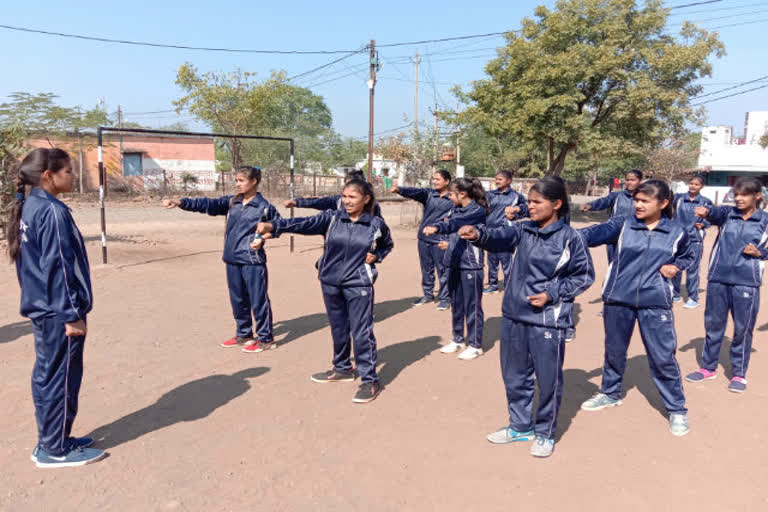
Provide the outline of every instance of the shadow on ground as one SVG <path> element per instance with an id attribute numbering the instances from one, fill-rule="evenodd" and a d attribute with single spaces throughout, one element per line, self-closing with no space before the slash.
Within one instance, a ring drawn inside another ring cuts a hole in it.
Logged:
<path id="1" fill-rule="evenodd" d="M 718 365 L 722 367 L 725 375 L 729 380 L 734 376 L 730 362 L 730 354 L 731 338 L 728 337 L 724 337 L 721 348 Z M 700 337 L 691 339 L 689 343 L 679 348 L 679 351 L 686 352 L 691 350 L 695 351 L 697 364 L 700 364 L 702 356 L 705 338 Z M 752 353 L 756 352 L 753 341 Z"/>
<path id="2" fill-rule="evenodd" d="M 32 323 L 27 320 L 24 321 L 16 322 L 0 327 L 0 344 L 12 342 L 20 338 L 33 332 Z"/>
<path id="3" fill-rule="evenodd" d="M 328 315 L 324 312 L 307 315 L 289 320 L 275 322 L 273 330 L 275 338 L 285 335 L 284 339 L 277 339 L 280 345 L 288 343 L 311 333 L 329 327 Z M 411 304 L 414 298 L 404 298 L 376 303 L 374 308 L 375 322 L 378 323 L 403 312 L 411 308 Z"/>
<path id="4" fill-rule="evenodd" d="M 406 368 L 422 359 L 440 347 L 441 336 L 430 336 L 414 340 L 402 342 L 386 346 L 378 350 L 378 356 L 377 365 L 380 366 L 378 373 L 382 386 L 387 386 Z"/>
<path id="5" fill-rule="evenodd" d="M 200 420 L 208 416 L 214 411 L 247 392 L 251 387 L 249 379 L 258 377 L 270 371 L 268 367 L 256 367 L 237 372 L 231 375 L 221 374 L 209 376 L 186 383 L 162 395 L 155 403 L 98 428 L 89 434 L 101 449 L 108 449 L 136 439 L 150 433 L 178 423 Z"/>

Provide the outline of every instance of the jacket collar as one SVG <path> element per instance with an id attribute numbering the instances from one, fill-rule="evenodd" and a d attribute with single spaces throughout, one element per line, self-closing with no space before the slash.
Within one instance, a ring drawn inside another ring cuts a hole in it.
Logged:
<path id="1" fill-rule="evenodd" d="M 373 217 L 372 215 L 365 212 L 362 212 L 356 223 L 371 224 Z M 343 210 L 339 210 L 340 214 L 339 219 L 343 221 L 349 222 L 351 223 L 352 221 L 347 211 L 344 208 Z"/>
<path id="2" fill-rule="evenodd" d="M 668 233 L 673 229 L 673 223 L 666 215 L 662 215 L 661 219 L 653 231 L 658 231 Z M 648 230 L 646 224 L 635 216 L 632 216 L 630 223 L 630 228 L 638 230 Z"/>
<path id="3" fill-rule="evenodd" d="M 263 201 L 263 197 L 259 191 L 251 201 L 244 206 L 261 206 Z M 233 199 L 233 204 L 243 204 L 243 196 L 236 195 Z"/>
<path id="4" fill-rule="evenodd" d="M 64 203 L 43 189 L 39 187 L 33 187 L 30 193 L 30 197 L 34 196 L 39 198 L 45 200 L 58 204 L 69 210 L 70 208 Z"/>
<path id="5" fill-rule="evenodd" d="M 621 195 L 622 194 L 629 198 L 632 198 L 633 196 L 632 192 L 628 190 L 625 189 L 621 191 Z"/>
<path id="6" fill-rule="evenodd" d="M 473 200 L 469 203 L 469 204 L 463 207 L 456 206 L 454 210 L 458 213 L 464 213 L 469 212 L 475 209 L 480 206 Z"/>
<path id="7" fill-rule="evenodd" d="M 513 191 L 512 187 L 510 186 L 504 191 L 503 192 L 498 189 L 495 189 L 490 192 L 497 195 L 508 195 L 512 193 Z"/>
<path id="8" fill-rule="evenodd" d="M 702 195 L 700 193 L 696 195 L 694 199 L 691 199 L 689 193 L 688 194 L 687 192 L 683 194 L 683 202 L 693 203 L 698 204 L 702 203 L 703 201 Z"/>
<path id="9" fill-rule="evenodd" d="M 542 229 L 538 227 L 538 224 L 534 221 L 529 221 L 524 223 L 524 228 L 528 231 L 544 235 L 544 234 L 548 234 L 553 233 L 560 230 L 566 225 L 562 218 L 558 219 L 558 220 Z"/>
<path id="10" fill-rule="evenodd" d="M 749 221 L 760 221 L 763 215 L 763 211 L 758 207 L 755 212 L 750 217 L 745 220 Z M 744 220 L 740 210 L 734 206 L 729 214 L 729 218 L 737 218 L 741 220 Z"/>

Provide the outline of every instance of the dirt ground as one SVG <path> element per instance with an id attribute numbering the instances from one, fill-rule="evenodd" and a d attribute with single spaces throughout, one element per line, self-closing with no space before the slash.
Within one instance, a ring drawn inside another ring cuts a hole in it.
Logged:
<path id="1" fill-rule="evenodd" d="M 313 264 L 322 251 L 320 237 L 296 237 L 296 252 L 290 255 L 287 238 L 269 243 L 270 290 L 279 349 L 254 355 L 218 348 L 234 329 L 221 258 L 223 219 L 129 203 L 108 208 L 110 265 L 101 265 L 97 208 L 76 205 L 74 214 L 88 240 L 96 302 L 89 320 L 85 375 L 74 435 L 92 435 L 110 457 L 85 468 L 38 470 L 28 457 L 37 439 L 29 384 L 34 355 L 30 324 L 18 315 L 19 293 L 13 266 L 0 265 L 0 403 L 0 511 L 62 511 L 443 510 L 611 511 L 616 510 L 768 510 L 767 385 L 768 362 L 761 350 L 768 326 L 768 308 L 764 307 L 758 319 L 747 394 L 728 393 L 722 372 L 714 382 L 685 386 L 692 431 L 682 439 L 672 436 L 637 333 L 630 348 L 623 406 L 598 412 L 581 412 L 580 403 L 598 390 L 603 354 L 603 330 L 598 297 L 606 266 L 604 249 L 594 250 L 597 283 L 579 298 L 577 339 L 566 347 L 564 394 L 555 454 L 540 461 L 529 456 L 529 443 L 497 446 L 487 442 L 484 435 L 506 424 L 507 413 L 498 360 L 501 293 L 485 298 L 485 356 L 467 363 L 437 350 L 450 339 L 450 314 L 428 306 L 410 308 L 410 302 L 420 291 L 415 229 L 396 226 L 413 213 L 385 205 L 385 216 L 394 227 L 395 249 L 381 267 L 376 290 L 376 328 L 380 377 L 386 388 L 375 402 L 363 406 L 351 403 L 357 384 L 320 385 L 310 382 L 309 374 L 330 368 L 331 339 Z M 695 369 L 704 338 L 703 307 L 692 311 L 676 307 L 680 365 L 684 373 Z"/>

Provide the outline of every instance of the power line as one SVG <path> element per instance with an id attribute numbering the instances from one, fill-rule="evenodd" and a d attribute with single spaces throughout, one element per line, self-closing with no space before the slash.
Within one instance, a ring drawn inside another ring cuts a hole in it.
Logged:
<path id="1" fill-rule="evenodd" d="M 367 46 L 356 51 L 352 52 L 347 55 L 341 57 L 330 62 L 309 70 L 298 74 L 285 80 L 289 82 L 323 69 L 331 66 L 357 54 L 368 49 Z"/>
<path id="2" fill-rule="evenodd" d="M 678 26 L 682 25 L 687 22 L 696 23 L 701 23 L 711 21 L 726 19 L 745 16 L 757 14 L 761 14 L 767 12 L 768 10 L 764 9 L 762 10 L 752 11 L 724 16 L 720 16 L 695 20 L 685 20 L 681 22 L 668 25 L 671 26 Z"/>
<path id="3" fill-rule="evenodd" d="M 329 54 L 350 53 L 355 53 L 359 50 L 267 50 L 207 47 L 201 47 L 161 43 L 126 40 L 114 39 L 48 31 L 7 25 L 0 25 L 0 28 L 9 30 L 47 35 L 92 41 L 131 45 L 164 48 L 192 50 L 220 52 L 267 54 L 278 54 L 287 55 L 291 54 L 304 55 Z"/>
<path id="4" fill-rule="evenodd" d="M 730 27 L 746 25 L 758 23 L 762 23 L 768 21 L 768 18 L 765 18 L 757 20 L 743 22 L 724 25 L 717 26 L 713 27 L 704 27 L 709 30 L 714 30 L 724 28 L 728 28 Z"/>
<path id="5" fill-rule="evenodd" d="M 762 6 L 766 5 L 765 2 L 760 2 L 756 3 L 752 3 L 741 5 L 735 5 L 731 6 L 712 9 L 705 9 L 693 11 L 689 11 L 684 13 L 678 13 L 672 14 L 669 16 L 688 16 L 692 14 L 709 13 L 721 11 L 730 11 L 738 9 L 741 9 L 758 6 Z"/>
<path id="6" fill-rule="evenodd" d="M 679 9 L 696 6 L 721 2 L 723 0 L 710 0 L 706 1 L 702 1 L 676 6 L 670 7 L 667 9 L 672 10 Z"/>
<path id="7" fill-rule="evenodd" d="M 728 95 L 692 104 L 693 106 L 697 106 L 713 102 L 732 97 L 741 95 L 761 89 L 768 88 L 768 84 L 760 86 L 750 89 L 742 91 Z"/>
<path id="8" fill-rule="evenodd" d="M 719 90 L 696 96 L 694 98 L 698 99 L 703 97 L 715 95 L 726 91 L 742 87 L 742 86 L 761 81 L 768 79 L 768 75 L 755 79 L 737 84 L 733 86 L 724 88 Z"/>
<path id="9" fill-rule="evenodd" d="M 496 32 L 484 34 L 461 36 L 417 41 L 393 43 L 377 45 L 380 47 L 387 47 L 406 46 L 433 43 L 470 39 L 493 36 L 503 35 L 510 32 L 519 32 L 519 30 L 511 30 L 503 32 Z"/>

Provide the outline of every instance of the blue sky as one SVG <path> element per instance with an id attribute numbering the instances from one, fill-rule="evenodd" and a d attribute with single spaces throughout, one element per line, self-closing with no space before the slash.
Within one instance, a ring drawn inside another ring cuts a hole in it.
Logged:
<path id="1" fill-rule="evenodd" d="M 199 46 L 292 50 L 339 50 L 360 48 L 373 38 L 381 44 L 496 32 L 517 28 L 522 17 L 531 15 L 536 4 L 553 5 L 553 1 L 418 2 L 397 0 L 367 3 L 356 1 L 271 3 L 236 0 L 225 2 L 164 1 L 102 2 L 55 2 L 42 0 L 32 8 L 22 2 L 5 2 L 0 9 L 0 24 L 100 37 Z M 133 114 L 171 109 L 171 101 L 181 95 L 173 80 L 180 64 L 190 61 L 202 71 L 227 71 L 238 68 L 267 76 L 272 69 L 284 69 L 291 77 L 339 57 L 332 55 L 266 55 L 222 53 L 132 46 L 76 40 L 0 29 L 4 76 L 0 81 L 0 102 L 13 91 L 52 92 L 60 96 L 61 104 L 92 106 L 102 97 L 111 111 L 120 103 L 127 119 L 154 127 L 180 120 L 200 129 L 189 116 L 170 113 Z M 376 132 L 384 132 L 413 121 L 414 70 L 412 56 L 417 49 L 423 56 L 420 73 L 420 122 L 431 123 L 430 107 L 437 103 L 440 109 L 453 108 L 456 103 L 450 93 L 451 84 L 463 83 L 483 77 L 483 68 L 503 39 L 497 36 L 469 40 L 382 48 L 379 55 L 383 63 L 376 91 Z M 716 3 L 675 10 L 671 23 L 678 23 L 684 19 L 701 20 L 700 26 L 707 28 L 738 24 L 718 29 L 729 55 L 714 61 L 714 76 L 703 80 L 708 93 L 768 74 L 765 31 L 768 26 L 768 0 L 725 0 Z M 368 113 L 367 56 L 362 53 L 296 81 L 323 96 L 334 114 L 334 126 L 342 135 L 366 138 Z M 708 124 L 732 124 L 740 134 L 746 110 L 768 110 L 768 88 L 708 104 Z M 668 6 L 682 5 L 698 0 L 670 0 Z M 744 88 L 768 84 L 767 80 Z"/>

